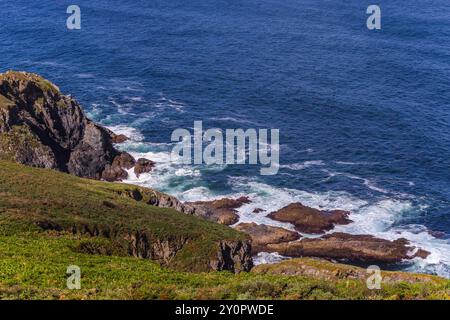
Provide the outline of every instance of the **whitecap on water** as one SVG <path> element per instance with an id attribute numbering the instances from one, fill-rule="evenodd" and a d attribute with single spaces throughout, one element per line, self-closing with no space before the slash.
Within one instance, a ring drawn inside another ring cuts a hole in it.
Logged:
<path id="1" fill-rule="evenodd" d="M 314 160 L 310 161 L 306 161 L 301 163 L 297 163 L 281 165 L 280 164 L 280 168 L 284 168 L 292 170 L 302 170 L 315 166 L 323 166 L 326 164 L 321 160 Z"/>
<path id="2" fill-rule="evenodd" d="M 127 126 L 123 125 L 111 125 L 106 127 L 112 131 L 116 134 L 122 134 L 126 136 L 133 142 L 139 142 L 144 140 L 144 137 L 140 131 L 132 127 Z"/>

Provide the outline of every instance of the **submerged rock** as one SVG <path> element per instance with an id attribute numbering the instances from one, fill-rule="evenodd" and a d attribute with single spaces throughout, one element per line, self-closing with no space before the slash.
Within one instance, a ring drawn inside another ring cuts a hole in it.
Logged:
<path id="1" fill-rule="evenodd" d="M 261 224 L 259 225 L 255 223 L 242 223 L 238 225 L 237 224 L 236 229 L 245 233 L 249 234 L 252 240 L 252 246 L 253 254 L 260 252 L 267 251 L 267 244 L 276 244 L 298 240 L 301 236 L 296 232 L 288 230 L 278 227 L 269 226 Z"/>
<path id="2" fill-rule="evenodd" d="M 10 71 L 0 75 L 0 159 L 12 161 L 35 167 L 54 169 L 76 175 L 80 177 L 96 179 L 104 179 L 112 181 L 125 179 L 127 175 L 125 169 L 131 161 L 129 158 L 126 166 L 122 166 L 124 158 L 128 156 L 114 148 L 113 143 L 123 141 L 125 137 L 119 136 L 88 119 L 79 104 L 69 96 L 63 95 L 54 84 L 35 74 Z"/>
<path id="3" fill-rule="evenodd" d="M 270 252 L 278 252 L 279 254 L 291 257 L 318 257 L 356 262 L 365 262 L 396 263 L 408 259 L 419 257 L 424 258 L 429 255 L 429 252 L 409 246 L 409 242 L 403 238 L 392 241 L 382 239 L 369 235 L 354 235 L 343 233 L 334 233 L 325 235 L 320 238 L 310 239 L 304 239 L 295 242 L 276 244 L 269 244 L 267 247 Z"/>
<path id="4" fill-rule="evenodd" d="M 299 232 L 314 234 L 320 234 L 333 229 L 335 225 L 343 225 L 353 222 L 348 217 L 350 213 L 346 211 L 339 210 L 323 211 L 305 206 L 300 203 L 294 203 L 268 215 L 271 219 L 283 222 L 292 223 Z"/>
<path id="5" fill-rule="evenodd" d="M 218 200 L 190 202 L 185 203 L 194 209 L 195 215 L 200 216 L 211 221 L 226 225 L 231 225 L 236 223 L 240 220 L 235 210 L 245 204 L 250 203 L 249 197 L 241 197 L 237 199 L 232 199 L 226 198 Z"/>

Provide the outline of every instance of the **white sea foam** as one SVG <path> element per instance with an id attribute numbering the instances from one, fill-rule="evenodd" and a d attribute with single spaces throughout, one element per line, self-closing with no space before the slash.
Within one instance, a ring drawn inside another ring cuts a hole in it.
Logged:
<path id="1" fill-rule="evenodd" d="M 276 253 L 259 252 L 253 259 L 254 265 L 267 264 L 271 264 L 279 262 L 287 259 L 287 258 Z"/>
<path id="2" fill-rule="evenodd" d="M 123 125 L 113 125 L 111 126 L 107 126 L 108 129 L 112 131 L 116 134 L 122 134 L 128 137 L 131 141 L 135 142 L 139 142 L 144 140 L 144 138 L 140 131 L 132 127 L 127 126 Z"/>
<path id="3" fill-rule="evenodd" d="M 144 98 L 140 96 L 131 96 L 133 97 L 126 96 L 125 98 L 133 102 L 143 102 L 144 100 Z"/>
<path id="4" fill-rule="evenodd" d="M 111 104 L 115 106 L 119 114 L 123 115 L 127 115 L 132 114 L 131 109 L 130 107 L 123 104 L 117 102 L 115 99 L 111 98 L 110 97 L 109 101 Z"/>
<path id="5" fill-rule="evenodd" d="M 245 119 L 241 119 L 232 117 L 213 117 L 209 119 L 209 120 L 221 122 L 231 122 L 244 124 L 248 124 L 259 125 L 255 122 L 250 120 Z"/>
<path id="6" fill-rule="evenodd" d="M 171 99 L 164 97 L 166 96 L 161 96 L 161 97 L 153 106 L 160 109 L 172 109 L 177 111 L 181 113 L 185 112 L 184 111 L 185 104 L 181 102 Z"/>
<path id="7" fill-rule="evenodd" d="M 311 161 L 306 161 L 301 163 L 297 163 L 282 165 L 280 165 L 280 168 L 286 168 L 292 170 L 302 170 L 315 166 L 323 166 L 326 164 L 321 160 L 315 160 Z"/>
<path id="8" fill-rule="evenodd" d="M 343 165 L 371 165 L 378 164 L 378 162 L 355 162 L 339 161 L 335 161 L 336 164 Z"/>
<path id="9" fill-rule="evenodd" d="M 386 189 L 382 188 L 378 186 L 372 181 L 369 179 L 357 176 L 352 174 L 334 171 L 326 170 L 328 169 L 323 169 L 322 171 L 327 173 L 329 177 L 324 180 L 328 180 L 336 176 L 343 176 L 348 178 L 351 179 L 362 181 L 365 186 L 371 190 L 386 194 L 390 193 L 390 191 Z"/>
<path id="10" fill-rule="evenodd" d="M 201 175 L 200 170 L 196 170 L 191 168 L 180 168 L 175 171 L 175 175 L 178 176 L 194 177 L 198 177 Z"/>
<path id="11" fill-rule="evenodd" d="M 213 194 L 209 188 L 201 186 L 202 187 L 195 187 L 183 192 L 179 193 L 179 198 L 184 201 L 191 202 L 196 201 L 200 201 L 213 200 L 221 198 L 220 196 L 216 195 Z"/>

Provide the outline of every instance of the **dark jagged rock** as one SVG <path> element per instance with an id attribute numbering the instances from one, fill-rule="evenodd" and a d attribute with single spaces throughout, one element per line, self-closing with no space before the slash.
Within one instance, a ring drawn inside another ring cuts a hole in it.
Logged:
<path id="1" fill-rule="evenodd" d="M 35 167 L 55 169 L 82 177 L 97 179 L 120 180 L 126 178 L 127 173 L 116 166 L 122 161 L 123 154 L 114 148 L 113 143 L 124 139 L 105 128 L 89 120 L 77 102 L 69 96 L 62 95 L 59 88 L 50 82 L 35 74 L 10 71 L 0 75 L 0 159 L 12 161 Z"/>
<path id="2" fill-rule="evenodd" d="M 221 250 L 219 250 L 216 258 L 212 259 L 210 265 L 213 270 L 229 270 L 236 273 L 244 271 L 249 271 L 253 266 L 253 262 L 251 252 L 251 241 L 227 241 L 225 240 L 220 242 L 219 246 Z"/>
<path id="3" fill-rule="evenodd" d="M 143 173 L 147 173 L 151 171 L 154 168 L 155 164 L 153 161 L 143 158 L 139 158 L 136 163 L 135 168 L 134 166 L 134 171 L 137 177 L 138 177 Z"/>
<path id="4" fill-rule="evenodd" d="M 130 154 L 123 152 L 115 157 L 112 164 L 106 166 L 102 174 L 102 179 L 108 181 L 118 181 L 126 179 L 129 175 L 125 169 L 131 169 L 136 163 L 134 158 Z"/>
<path id="5" fill-rule="evenodd" d="M 190 207 L 194 208 L 194 214 L 198 216 L 204 217 L 206 219 L 226 225 L 231 225 L 237 223 L 239 219 L 236 209 L 240 207 L 245 204 L 250 203 L 249 197 L 241 197 L 237 199 L 230 199 L 226 198 L 217 200 L 207 201 L 201 201 L 186 203 Z"/>
<path id="6" fill-rule="evenodd" d="M 300 232 L 315 234 L 320 234 L 333 229 L 335 225 L 343 225 L 353 222 L 348 217 L 350 213 L 346 211 L 339 210 L 327 211 L 323 211 L 305 206 L 300 203 L 294 203 L 268 215 L 272 219 L 283 222 L 288 222 L 294 224 L 295 228 Z"/>
<path id="7" fill-rule="evenodd" d="M 276 244 L 298 240 L 301 236 L 296 232 L 288 230 L 278 227 L 269 226 L 261 224 L 259 225 L 255 223 L 242 223 L 238 225 L 237 224 L 236 229 L 250 235 L 252 240 L 252 249 L 254 254 L 260 252 L 267 251 L 267 244 Z"/>
<path id="8" fill-rule="evenodd" d="M 426 251 L 409 246 L 409 242 L 403 238 L 391 241 L 374 237 L 370 235 L 354 235 L 342 233 L 334 233 L 325 235 L 320 238 L 310 239 L 304 239 L 294 242 L 269 245 L 267 246 L 270 252 L 278 252 L 279 254 L 291 257 L 316 257 L 357 262 L 365 262 L 396 263 L 401 261 L 418 257 L 424 258 L 430 254 Z"/>

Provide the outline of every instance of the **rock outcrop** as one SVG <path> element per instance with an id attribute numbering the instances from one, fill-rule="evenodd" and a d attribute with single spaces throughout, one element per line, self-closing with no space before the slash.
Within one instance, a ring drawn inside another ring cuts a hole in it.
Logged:
<path id="1" fill-rule="evenodd" d="M 131 186 L 123 190 L 117 191 L 118 194 L 124 197 L 130 198 L 136 201 L 143 202 L 149 205 L 164 208 L 171 208 L 179 212 L 184 214 L 195 215 L 195 210 L 192 206 L 185 204 L 177 199 L 176 197 L 151 189 Z"/>
<path id="2" fill-rule="evenodd" d="M 250 235 L 252 242 L 252 250 L 253 254 L 260 252 L 267 251 L 267 245 L 272 244 L 277 244 L 281 243 L 294 241 L 299 239 L 300 235 L 296 232 L 288 230 L 278 227 L 269 226 L 262 224 L 259 225 L 255 223 L 241 223 L 235 227 L 236 229 Z"/>
<path id="3" fill-rule="evenodd" d="M 300 203 L 293 203 L 275 212 L 269 214 L 268 217 L 278 221 L 292 223 L 299 232 L 314 234 L 320 234 L 333 229 L 335 225 L 343 225 L 353 222 L 348 217 L 350 213 L 346 211 L 339 210 L 323 211 L 305 206 Z"/>
<path id="4" fill-rule="evenodd" d="M 315 239 L 306 238 L 295 242 L 276 244 L 269 244 L 267 247 L 270 252 L 278 252 L 279 254 L 291 257 L 318 257 L 355 262 L 365 262 L 396 263 L 417 257 L 425 258 L 429 253 L 423 250 L 416 248 L 410 246 L 407 240 L 403 238 L 391 241 L 374 237 L 370 235 L 354 235 L 342 233 L 331 233 Z"/>
<path id="5" fill-rule="evenodd" d="M 252 269 L 252 273 L 286 276 L 290 276 L 311 277 L 315 279 L 320 279 L 328 281 L 334 281 L 339 279 L 356 280 L 360 280 L 366 282 L 368 278 L 371 274 L 365 269 L 360 267 L 331 262 L 323 259 L 315 258 L 297 258 L 284 261 L 274 264 L 265 264 L 259 265 Z M 382 271 L 381 278 L 383 284 L 398 283 L 404 283 L 437 282 L 441 280 L 438 277 L 429 275 L 390 271 Z"/>
<path id="6" fill-rule="evenodd" d="M 12 161 L 35 167 L 54 169 L 81 177 L 114 181 L 126 178 L 129 166 L 133 161 L 131 156 L 114 148 L 113 143 L 125 141 L 126 137 L 117 135 L 88 119 L 79 104 L 69 96 L 63 95 L 55 85 L 35 74 L 10 71 L 0 75 L 0 159 Z"/>
<path id="7" fill-rule="evenodd" d="M 139 158 L 136 162 L 136 163 L 134 167 L 134 172 L 138 178 L 142 173 L 147 173 L 151 171 L 154 168 L 155 164 L 153 161 L 143 158 Z"/>
<path id="8" fill-rule="evenodd" d="M 129 140 L 130 139 L 126 136 L 122 134 L 115 134 L 113 133 L 111 134 L 112 142 L 116 144 L 120 144 L 125 142 Z"/>
<path id="9" fill-rule="evenodd" d="M 241 197 L 237 199 L 230 199 L 226 198 L 217 200 L 207 201 L 201 201 L 185 203 L 190 207 L 194 208 L 195 215 L 200 216 L 208 220 L 216 222 L 221 224 L 228 225 L 232 225 L 238 222 L 239 218 L 236 209 L 240 207 L 245 204 L 250 203 L 249 197 Z"/>
<path id="10" fill-rule="evenodd" d="M 251 202 L 247 197 L 243 197 L 236 199 L 230 199 L 226 198 L 218 200 L 207 201 L 189 202 L 183 203 L 175 197 L 150 189 L 135 187 L 129 189 L 121 195 L 132 198 L 137 201 L 142 201 L 150 205 L 165 208 L 172 208 L 181 213 L 193 215 L 201 217 L 207 220 L 226 225 L 230 225 L 238 222 L 239 217 L 236 213 L 236 209 L 246 203 Z"/>
<path id="11" fill-rule="evenodd" d="M 249 271 L 253 266 L 253 262 L 251 252 L 251 241 L 228 241 L 224 240 L 219 243 L 219 250 L 216 258 L 212 259 L 210 265 L 213 270 L 228 270 L 236 273 L 244 271 Z"/>

